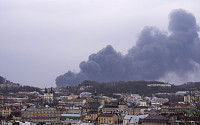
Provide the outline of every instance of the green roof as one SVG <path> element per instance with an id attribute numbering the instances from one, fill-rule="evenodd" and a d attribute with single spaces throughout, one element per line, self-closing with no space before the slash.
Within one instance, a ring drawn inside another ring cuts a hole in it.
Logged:
<path id="1" fill-rule="evenodd" d="M 138 94 L 131 94 L 131 96 L 141 96 Z"/>

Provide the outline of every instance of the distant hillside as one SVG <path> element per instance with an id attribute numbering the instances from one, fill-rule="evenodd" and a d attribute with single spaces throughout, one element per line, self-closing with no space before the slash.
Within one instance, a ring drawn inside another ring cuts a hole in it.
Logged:
<path id="1" fill-rule="evenodd" d="M 134 81 L 122 82 L 124 81 L 116 82 L 100 83 L 93 81 L 85 81 L 80 84 L 76 86 L 72 87 L 72 86 L 65 88 L 70 88 L 69 92 L 70 91 L 76 93 L 74 94 L 79 94 L 80 92 L 85 91 L 92 92 L 92 94 L 95 90 L 100 94 L 110 95 L 113 93 L 137 93 L 141 95 L 148 96 L 150 96 L 155 93 L 174 93 L 178 91 L 187 91 L 200 90 L 200 82 L 190 83 L 179 85 L 171 85 L 171 87 L 165 87 L 157 86 L 151 87 L 153 86 L 146 86 L 149 84 L 167 84 L 167 83 L 155 81 Z"/>
<path id="2" fill-rule="evenodd" d="M 4 83 L 5 81 L 5 80 L 1 75 L 0 77 L 0 84 Z"/>
<path id="3" fill-rule="evenodd" d="M 36 91 L 40 92 L 40 88 L 36 87 L 29 86 L 25 85 L 27 86 L 23 86 L 17 83 L 12 82 L 1 76 L 0 77 L 0 90 L 2 94 L 6 94 L 10 92 L 14 92 L 25 91 L 29 92 Z"/>
<path id="4" fill-rule="evenodd" d="M 5 84 L 14 83 L 12 82 L 11 82 L 5 78 L 1 76 L 0 77 L 0 84 Z"/>
<path id="5" fill-rule="evenodd" d="M 185 83 L 181 85 L 178 85 L 177 87 L 182 90 L 189 91 L 187 90 L 192 91 L 198 90 L 199 92 L 200 90 L 200 82 L 187 82 L 189 83 Z"/>

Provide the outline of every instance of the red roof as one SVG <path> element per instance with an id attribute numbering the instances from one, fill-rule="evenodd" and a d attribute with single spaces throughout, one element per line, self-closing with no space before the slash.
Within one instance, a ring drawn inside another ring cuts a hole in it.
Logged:
<path id="1" fill-rule="evenodd" d="M 167 120 L 167 118 L 161 115 L 150 115 L 148 116 L 144 119 L 153 120 Z"/>
<path id="2" fill-rule="evenodd" d="M 12 105 L 10 106 L 4 106 L 1 108 L 5 110 L 8 109 L 12 109 L 10 110 L 17 109 L 22 109 L 23 107 L 23 105 L 18 105 L 14 106 Z"/>

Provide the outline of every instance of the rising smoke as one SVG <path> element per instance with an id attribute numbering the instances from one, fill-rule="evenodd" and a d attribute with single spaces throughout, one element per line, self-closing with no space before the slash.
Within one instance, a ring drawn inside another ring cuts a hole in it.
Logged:
<path id="1" fill-rule="evenodd" d="M 56 83 L 58 87 L 77 84 L 85 80 L 92 80 L 102 82 L 115 81 L 146 80 L 159 80 L 167 82 L 175 83 L 200 80 L 200 40 L 198 35 L 199 27 L 197 26 L 195 17 L 190 13 L 186 12 L 185 10 L 179 9 L 171 12 L 169 19 L 170 19 L 168 29 L 169 29 L 169 33 L 161 31 L 154 27 L 145 27 L 140 34 L 135 46 L 130 49 L 126 55 L 123 55 L 115 50 L 109 45 L 101 50 L 97 53 L 89 56 L 88 61 L 84 61 L 80 63 L 79 67 L 81 69 L 79 73 L 74 73 L 70 71 L 56 78 Z"/>

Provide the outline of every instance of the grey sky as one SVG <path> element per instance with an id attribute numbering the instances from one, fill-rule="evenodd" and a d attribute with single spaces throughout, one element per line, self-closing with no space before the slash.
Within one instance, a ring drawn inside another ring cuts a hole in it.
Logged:
<path id="1" fill-rule="evenodd" d="M 21 84 L 45 87 L 55 86 L 55 78 L 69 70 L 79 72 L 79 63 L 84 60 L 87 60 L 89 55 L 98 51 L 110 43 L 116 50 L 126 54 L 129 49 L 134 46 L 138 35 L 144 26 L 154 26 L 159 28 L 162 30 L 167 31 L 168 21 L 168 15 L 172 10 L 181 8 L 190 12 L 195 16 L 198 24 L 199 24 L 200 16 L 199 0 L 193 0 L 192 2 L 188 0 L 168 0 L 164 1 L 158 0 L 107 0 L 17 0 L 0 0 L 0 56 L 1 60 L 0 71 L 0 75 L 1 75 L 12 81 L 21 83 Z"/>

